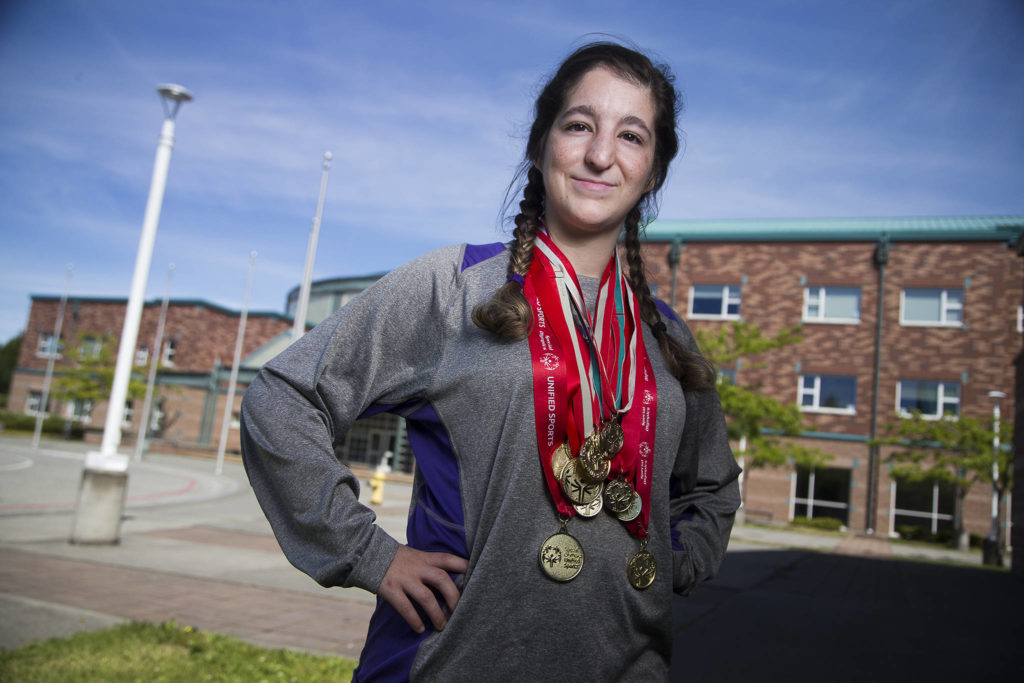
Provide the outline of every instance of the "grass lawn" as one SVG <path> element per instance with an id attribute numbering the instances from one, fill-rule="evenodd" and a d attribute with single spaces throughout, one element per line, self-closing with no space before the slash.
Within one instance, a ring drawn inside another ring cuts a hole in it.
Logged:
<path id="1" fill-rule="evenodd" d="M 349 681 L 356 662 L 345 658 L 319 656 L 284 650 L 263 649 L 222 635 L 199 631 L 172 621 L 161 624 L 130 623 L 99 631 L 79 633 L 69 638 L 43 641 L 9 651 L 0 651 L 0 681 L 16 681 L 20 683 L 70 681 L 160 681 L 164 682 L 225 681 L 299 681 Z"/>

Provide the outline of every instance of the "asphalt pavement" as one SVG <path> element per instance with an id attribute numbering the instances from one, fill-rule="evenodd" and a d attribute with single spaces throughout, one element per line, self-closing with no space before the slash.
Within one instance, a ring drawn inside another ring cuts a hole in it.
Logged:
<path id="1" fill-rule="evenodd" d="M 357 589 L 322 588 L 286 562 L 252 494 L 240 463 L 230 458 L 218 476 L 211 458 L 151 454 L 130 465 L 126 509 L 118 545 L 77 545 L 68 543 L 86 445 L 46 440 L 34 451 L 26 437 L 0 435 L 0 648 L 14 648 L 33 641 L 107 626 L 127 620 L 166 621 L 227 634 L 261 645 L 357 658 L 374 603 L 373 596 Z M 736 528 L 721 574 L 688 597 L 675 598 L 673 681 L 904 681 L 908 680 L 973 681 L 1019 679 L 1024 667 L 1016 650 L 1024 631 L 1019 613 L 1024 602 L 1024 582 L 1005 571 L 981 568 L 979 554 L 893 543 L 887 539 L 818 534 L 746 525 Z M 385 484 L 383 504 L 374 506 L 380 525 L 402 541 L 411 488 L 408 477 L 394 477 Z M 360 498 L 369 503 L 370 488 L 364 485 Z"/>

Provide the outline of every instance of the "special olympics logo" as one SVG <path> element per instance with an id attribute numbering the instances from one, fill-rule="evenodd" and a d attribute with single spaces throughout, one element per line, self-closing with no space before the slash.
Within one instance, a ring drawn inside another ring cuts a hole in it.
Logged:
<path id="1" fill-rule="evenodd" d="M 655 399 L 655 395 L 649 390 L 644 390 L 642 399 L 643 405 L 648 406 L 652 404 Z"/>
<path id="2" fill-rule="evenodd" d="M 640 456 L 645 458 L 651 453 L 651 448 L 648 442 L 644 441 L 639 444 L 638 451 Z"/>
<path id="3" fill-rule="evenodd" d="M 559 365 L 559 359 L 554 353 L 545 353 L 540 358 L 540 362 L 545 369 L 549 371 L 555 370 Z"/>

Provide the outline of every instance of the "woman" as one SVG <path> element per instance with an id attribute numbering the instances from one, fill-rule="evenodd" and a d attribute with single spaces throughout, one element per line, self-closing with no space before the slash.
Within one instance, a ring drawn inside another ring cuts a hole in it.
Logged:
<path id="1" fill-rule="evenodd" d="M 243 401 L 243 453 L 253 487 L 289 560 L 323 585 L 359 586 L 379 596 L 355 680 L 544 680 L 570 676 L 575 680 L 657 680 L 666 678 L 671 654 L 671 592 L 687 593 L 718 570 L 738 502 L 736 466 L 729 448 L 711 367 L 699 354 L 686 327 L 652 299 L 645 278 L 638 233 L 643 212 L 652 208 L 678 146 L 676 131 L 677 96 L 667 71 L 625 46 L 603 43 L 581 47 L 566 60 L 539 96 L 524 163 L 526 182 L 511 244 L 445 247 L 395 270 L 264 367 Z M 334 456 L 332 444 L 358 417 L 385 410 L 404 415 L 417 465 L 406 547 L 374 525 L 374 514 L 357 502 L 357 480 Z M 624 231 L 628 270 L 616 256 L 616 243 Z"/>

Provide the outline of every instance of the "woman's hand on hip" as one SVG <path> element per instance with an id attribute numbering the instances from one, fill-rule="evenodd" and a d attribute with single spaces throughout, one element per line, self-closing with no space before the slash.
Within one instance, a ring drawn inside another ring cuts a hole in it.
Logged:
<path id="1" fill-rule="evenodd" d="M 436 630 L 441 631 L 447 622 L 437 598 L 432 589 L 436 589 L 444 598 L 450 611 L 454 611 L 460 596 L 459 590 L 448 572 L 461 574 L 467 571 L 468 563 L 466 559 L 448 553 L 420 551 L 401 544 L 378 589 L 378 595 L 392 605 L 416 633 L 421 633 L 426 629 L 413 604 L 413 600 L 423 609 Z"/>

